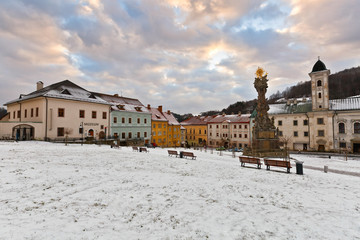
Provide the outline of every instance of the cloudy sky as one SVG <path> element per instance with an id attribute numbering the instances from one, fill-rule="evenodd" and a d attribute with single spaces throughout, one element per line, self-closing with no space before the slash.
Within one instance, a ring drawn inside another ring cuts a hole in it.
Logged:
<path id="1" fill-rule="evenodd" d="M 360 65 L 360 26 L 358 18 L 360 11 L 359 0 L 266 0 L 100 0 L 0 0 L 0 104 L 15 99 L 22 93 L 28 93 L 35 90 L 36 82 L 41 80 L 46 86 L 56 82 L 68 79 L 88 90 L 112 94 L 117 93 L 127 97 L 137 98 L 145 105 L 150 104 L 154 107 L 160 105 L 176 113 L 198 113 L 210 110 L 219 110 L 238 101 L 256 98 L 256 92 L 253 87 L 254 73 L 259 65 L 269 73 L 269 86 L 268 95 L 300 82 L 309 80 L 308 74 L 319 56 L 332 73 Z"/>

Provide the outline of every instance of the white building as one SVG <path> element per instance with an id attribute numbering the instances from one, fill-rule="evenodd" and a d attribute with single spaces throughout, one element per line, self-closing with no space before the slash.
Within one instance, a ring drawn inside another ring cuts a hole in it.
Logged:
<path id="1" fill-rule="evenodd" d="M 358 96 L 343 99 L 329 100 L 329 87 L 328 80 L 330 72 L 322 61 L 318 60 L 309 74 L 311 81 L 311 100 L 305 99 L 297 99 L 289 100 L 285 103 L 275 104 L 269 104 L 269 117 L 274 117 L 274 122 L 279 131 L 279 137 L 288 141 L 288 147 L 293 150 L 337 151 L 345 149 L 352 152 L 360 152 L 360 97 Z"/>

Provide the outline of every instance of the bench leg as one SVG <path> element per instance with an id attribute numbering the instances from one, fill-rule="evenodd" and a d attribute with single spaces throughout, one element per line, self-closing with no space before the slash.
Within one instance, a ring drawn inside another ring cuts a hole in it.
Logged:
<path id="1" fill-rule="evenodd" d="M 258 169 L 261 169 L 261 165 L 259 163 L 257 166 Z"/>
<path id="2" fill-rule="evenodd" d="M 244 163 L 241 162 L 241 167 L 244 167 Z"/>
<path id="3" fill-rule="evenodd" d="M 287 173 L 290 173 L 290 168 L 287 168 Z"/>
<path id="4" fill-rule="evenodd" d="M 265 166 L 267 167 L 267 170 L 270 170 L 270 165 Z"/>

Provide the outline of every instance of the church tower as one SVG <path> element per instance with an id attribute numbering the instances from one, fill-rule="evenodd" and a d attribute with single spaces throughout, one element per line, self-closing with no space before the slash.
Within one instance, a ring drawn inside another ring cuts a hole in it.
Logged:
<path id="1" fill-rule="evenodd" d="M 330 74 L 330 70 L 326 69 L 326 67 L 324 63 L 319 59 L 315 64 L 312 69 L 312 71 L 309 75 L 311 79 L 312 104 L 312 111 L 319 111 L 328 110 L 329 108 L 329 83 L 328 78 Z"/>

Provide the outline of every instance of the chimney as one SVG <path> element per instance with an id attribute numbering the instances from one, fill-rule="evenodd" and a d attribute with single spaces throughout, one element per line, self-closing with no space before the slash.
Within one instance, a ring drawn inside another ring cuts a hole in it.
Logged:
<path id="1" fill-rule="evenodd" d="M 162 111 L 162 106 L 158 106 L 158 109 L 161 113 Z"/>
<path id="2" fill-rule="evenodd" d="M 43 88 L 43 82 L 39 81 L 36 83 L 37 91 Z"/>
<path id="3" fill-rule="evenodd" d="M 170 116 L 171 112 L 170 109 L 169 111 L 168 109 L 167 114 L 169 114 Z"/>
<path id="4" fill-rule="evenodd" d="M 149 103 L 147 106 L 148 109 L 151 109 L 151 107 Z"/>

